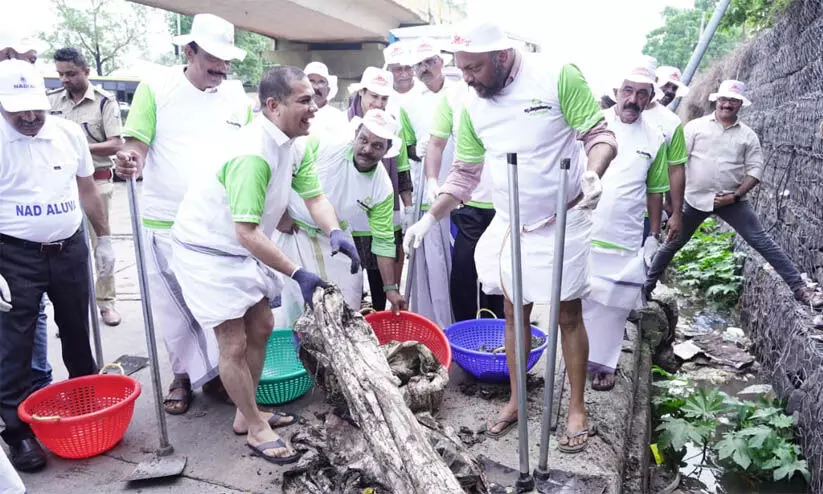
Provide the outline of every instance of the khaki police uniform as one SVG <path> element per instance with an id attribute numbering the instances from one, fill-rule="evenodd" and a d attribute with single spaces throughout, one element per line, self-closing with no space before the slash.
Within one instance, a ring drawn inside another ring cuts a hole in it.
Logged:
<path id="1" fill-rule="evenodd" d="M 121 137 L 122 125 L 119 104 L 111 94 L 89 83 L 86 93 L 81 100 L 75 104 L 65 87 L 47 92 L 52 107 L 51 114 L 77 123 L 82 129 L 89 144 L 103 143 L 112 137 Z M 113 174 L 111 157 L 92 154 L 95 170 L 94 175 L 103 203 L 106 216 L 108 219 L 113 191 Z M 99 309 L 114 308 L 116 293 L 114 276 L 102 276 L 98 274 L 96 289 L 97 301 Z M 96 236 L 93 230 L 90 230 L 93 248 L 97 247 Z"/>

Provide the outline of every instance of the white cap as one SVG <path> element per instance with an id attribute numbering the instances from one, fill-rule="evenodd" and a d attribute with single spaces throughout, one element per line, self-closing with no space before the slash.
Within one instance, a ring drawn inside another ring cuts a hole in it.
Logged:
<path id="1" fill-rule="evenodd" d="M 410 66 L 414 64 L 411 58 L 412 54 L 412 47 L 410 41 L 406 40 L 393 43 L 387 46 L 383 51 L 385 67 L 396 64 L 403 66 Z"/>
<path id="2" fill-rule="evenodd" d="M 660 66 L 655 73 L 658 86 L 662 87 L 669 83 L 676 85 L 678 89 L 675 97 L 684 97 L 689 93 L 689 89 L 687 85 L 681 82 L 682 74 L 678 68 L 671 66 Z"/>
<path id="3" fill-rule="evenodd" d="M 726 80 L 721 83 L 718 91 L 709 95 L 709 101 L 713 102 L 722 97 L 723 98 L 736 99 L 742 101 L 744 107 L 751 105 L 751 101 L 745 97 L 746 84 L 737 80 Z"/>
<path id="4" fill-rule="evenodd" d="M 0 104 L 7 112 L 14 112 L 48 110 L 52 107 L 47 96 L 43 77 L 32 63 L 20 60 L 7 60 L 0 63 Z"/>
<path id="5" fill-rule="evenodd" d="M 193 42 L 211 55 L 225 61 L 235 60 L 242 61 L 246 55 L 245 50 L 234 46 L 234 25 L 214 14 L 196 14 L 193 19 L 191 30 L 189 34 L 177 36 L 172 39 L 173 43 L 179 46 L 183 46 Z"/>
<path id="6" fill-rule="evenodd" d="M 362 124 L 371 132 L 378 137 L 388 139 L 392 141 L 392 146 L 386 153 L 385 158 L 390 158 L 398 155 L 402 145 L 402 141 L 398 135 L 399 125 L 395 117 L 383 110 L 377 109 L 367 111 L 363 118 L 355 117 L 352 121 L 352 125 L 355 130 Z"/>
<path id="7" fill-rule="evenodd" d="M 362 75 L 360 83 L 351 84 L 348 90 L 352 93 L 365 89 L 382 96 L 388 96 L 392 94 L 393 90 L 393 76 L 391 72 L 375 67 L 367 67 Z"/>
<path id="8" fill-rule="evenodd" d="M 424 37 L 417 40 L 411 50 L 409 62 L 413 65 L 435 56 L 440 56 L 445 65 L 451 60 L 451 55 L 443 53 L 442 52 L 436 40 L 428 37 Z"/>
<path id="9" fill-rule="evenodd" d="M 484 53 L 509 49 L 515 47 L 515 42 L 508 37 L 500 26 L 491 22 L 468 22 L 458 27 L 452 37 L 450 51 L 455 52 Z"/>
<path id="10" fill-rule="evenodd" d="M 658 62 L 653 57 L 647 56 L 643 56 L 638 60 L 637 60 L 624 77 L 621 83 L 626 80 L 637 83 L 648 84 L 655 85 L 655 70 Z"/>
<path id="11" fill-rule="evenodd" d="M 328 68 L 324 63 L 318 62 L 311 62 L 305 67 L 304 72 L 307 76 L 312 74 L 320 76 L 327 80 L 330 90 L 327 98 L 330 100 L 334 98 L 338 91 L 338 77 L 329 74 Z"/>

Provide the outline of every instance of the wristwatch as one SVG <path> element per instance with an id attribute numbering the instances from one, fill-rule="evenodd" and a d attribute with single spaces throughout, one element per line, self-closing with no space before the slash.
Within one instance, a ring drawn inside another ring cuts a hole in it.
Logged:
<path id="1" fill-rule="evenodd" d="M 393 284 L 389 285 L 384 285 L 383 288 L 384 293 L 391 291 L 399 291 L 399 288 L 397 284 Z"/>

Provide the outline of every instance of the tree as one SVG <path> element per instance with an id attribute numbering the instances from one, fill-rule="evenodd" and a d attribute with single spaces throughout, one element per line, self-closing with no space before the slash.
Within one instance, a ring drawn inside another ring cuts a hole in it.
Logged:
<path id="1" fill-rule="evenodd" d="M 263 73 L 270 65 L 261 57 L 264 52 L 272 49 L 272 39 L 262 35 L 241 29 L 235 28 L 235 45 L 247 51 L 246 56 L 242 62 L 233 61 L 232 66 L 232 72 L 248 87 L 256 87 L 259 83 Z M 184 34 L 190 32 L 193 19 L 189 16 L 179 15 L 179 33 Z M 178 14 L 170 13 L 166 17 L 170 33 L 175 37 L 178 33 Z"/>
<path id="2" fill-rule="evenodd" d="M 59 19 L 52 33 L 41 33 L 40 37 L 50 45 L 50 49 L 44 56 L 50 56 L 58 49 L 64 47 L 74 47 L 84 53 L 97 75 L 106 75 L 119 67 L 122 58 L 130 49 L 145 50 L 145 27 L 134 19 L 145 19 L 147 11 L 145 7 L 128 2 L 113 0 L 83 0 L 85 5 L 79 6 L 77 0 L 52 0 Z"/>

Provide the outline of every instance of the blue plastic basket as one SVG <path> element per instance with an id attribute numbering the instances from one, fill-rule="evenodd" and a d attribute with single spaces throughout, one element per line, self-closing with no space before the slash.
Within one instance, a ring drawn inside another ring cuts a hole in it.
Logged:
<path id="1" fill-rule="evenodd" d="M 297 341 L 291 329 L 287 328 L 274 329 L 267 343 L 265 361 L 256 395 L 257 402 L 261 404 L 276 405 L 297 399 L 311 389 L 313 381 L 299 359 L 297 352 Z"/>
<path id="2" fill-rule="evenodd" d="M 474 319 L 458 322 L 448 327 L 445 331 L 446 336 L 450 343 L 453 359 L 466 371 L 480 381 L 493 382 L 509 381 L 509 374 L 505 352 L 496 354 L 477 351 L 481 346 L 491 349 L 499 347 L 504 345 L 505 331 L 505 319 Z M 538 347 L 532 349 L 528 356 L 527 369 L 531 369 L 538 361 L 548 345 L 548 339 L 546 333 L 535 326 L 531 326 L 531 334 L 536 337 L 544 338 L 544 343 Z"/>

